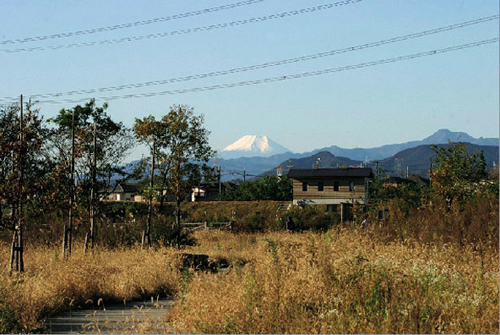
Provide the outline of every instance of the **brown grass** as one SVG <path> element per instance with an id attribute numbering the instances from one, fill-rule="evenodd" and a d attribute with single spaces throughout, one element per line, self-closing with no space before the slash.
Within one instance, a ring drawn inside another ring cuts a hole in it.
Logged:
<path id="1" fill-rule="evenodd" d="M 175 294 L 179 302 L 166 321 L 182 332 L 201 333 L 499 333 L 499 318 L 498 201 L 471 203 L 460 209 L 444 209 L 436 205 L 407 217 L 391 208 L 391 219 L 384 223 L 373 223 L 370 229 L 363 231 L 354 224 L 338 225 L 323 233 L 291 233 L 270 230 L 266 233 L 233 233 L 217 231 L 200 231 L 195 234 L 198 244 L 182 251 L 229 259 L 232 270 L 215 274 L 187 270 L 181 271 L 177 250 L 162 247 L 142 252 L 139 247 L 107 249 L 100 245 L 94 255 L 83 254 L 81 245 L 75 245 L 70 260 L 61 260 L 59 247 L 27 247 L 25 254 L 26 271 L 22 274 L 10 274 L 8 270 L 9 244 L 0 244 L 0 249 L 5 257 L 0 258 L 0 332 L 29 332 L 41 330 L 44 317 L 68 310 L 137 299 Z M 206 214 L 216 220 L 230 219 L 232 211 L 247 218 L 250 226 L 256 211 L 275 221 L 277 203 L 227 203 L 221 207 L 186 207 L 192 218 L 202 220 Z"/>
<path id="2" fill-rule="evenodd" d="M 189 285 L 180 293 L 180 303 L 170 317 L 172 323 L 187 332 L 200 333 L 499 333 L 499 300 L 498 251 L 480 255 L 471 245 L 461 248 L 451 245 L 433 246 L 417 243 L 397 243 L 383 244 L 375 242 L 369 233 L 356 230 L 338 230 L 323 234 L 305 233 L 299 234 L 277 233 L 250 235 L 233 235 L 221 232 L 198 234 L 203 251 L 231 258 L 241 257 L 250 261 L 247 265 L 235 269 L 227 274 L 192 273 L 189 278 Z"/>
<path id="3" fill-rule="evenodd" d="M 25 273 L 9 275 L 7 257 L 0 260 L 0 307 L 5 310 L 13 311 L 12 320 L 3 320 L 4 323 L 10 321 L 10 325 L 0 325 L 4 327 L 10 326 L 12 331 L 27 332 L 43 327 L 42 321 L 46 316 L 71 309 L 88 308 L 104 303 L 129 301 L 143 297 L 172 295 L 178 290 L 179 275 L 178 268 L 180 263 L 174 251 L 169 249 L 162 249 L 155 251 L 142 251 L 138 248 L 132 249 L 98 250 L 94 255 L 83 255 L 82 249 L 77 246 L 70 259 L 65 261 L 60 259 L 57 249 L 29 248 L 25 251 Z M 7 255 L 9 248 L 5 245 L 1 245 L 2 254 Z"/>

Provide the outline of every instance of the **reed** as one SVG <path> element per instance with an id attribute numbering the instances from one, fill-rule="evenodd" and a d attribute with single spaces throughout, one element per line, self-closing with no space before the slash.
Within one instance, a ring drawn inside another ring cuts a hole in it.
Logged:
<path id="1" fill-rule="evenodd" d="M 83 255 L 83 246 L 76 244 L 72 255 L 68 260 L 61 259 L 59 246 L 36 246 L 28 244 L 25 251 L 25 273 L 12 275 L 8 270 L 8 257 L 0 258 L 0 333 L 10 333 L 43 331 L 43 318 L 63 311 L 157 296 L 176 296 L 177 305 L 163 322 L 181 332 L 196 333 L 499 333 L 499 259 L 498 198 L 471 201 L 459 208 L 448 207 L 437 201 L 408 215 L 391 207 L 391 219 L 383 222 L 373 222 L 369 229 L 364 230 L 355 223 L 335 224 L 328 231 L 291 233 L 271 227 L 278 219 L 275 203 L 217 204 L 209 211 L 210 205 L 188 208 L 193 218 L 201 220 L 209 215 L 214 221 L 228 219 L 234 213 L 247 216 L 249 228 L 257 210 L 268 221 L 263 232 L 250 233 L 246 232 L 200 231 L 193 233 L 197 243 L 181 251 L 228 259 L 231 270 L 214 273 L 182 268 L 177 249 L 160 246 L 150 250 L 141 250 L 139 246 L 109 248 L 101 245 L 91 254 Z M 0 242 L 0 249 L 5 256 L 9 254 L 8 242 Z M 146 325 L 135 329 L 147 333 L 159 328 Z"/>
<path id="2" fill-rule="evenodd" d="M 462 247 L 453 244 L 429 245 L 414 241 L 379 243 L 369 233 L 351 229 L 338 229 L 323 233 L 279 233 L 235 235 L 221 232 L 198 234 L 198 240 L 208 253 L 214 253 L 228 257 L 246 257 L 249 263 L 226 274 L 193 273 L 178 306 L 169 317 L 170 322 L 184 332 L 201 333 L 498 333 L 499 317 L 499 300 L 498 251 L 491 250 L 482 256 L 473 245 Z"/>
<path id="3" fill-rule="evenodd" d="M 153 251 L 142 251 L 138 248 L 103 250 L 96 250 L 93 256 L 82 252 L 84 246 L 77 246 L 69 260 L 62 260 L 57 248 L 28 248 L 25 253 L 26 268 L 24 274 L 9 274 L 7 259 L 2 259 L 0 265 L 0 310 L 11 312 L 7 317 L 0 318 L 0 326 L 4 332 L 30 332 L 42 329 L 44 317 L 73 309 L 90 308 L 103 304 L 160 296 L 172 296 L 178 289 L 180 260 L 174 250 L 163 248 Z M 7 254 L 8 245 L 0 245 L 3 254 Z"/>

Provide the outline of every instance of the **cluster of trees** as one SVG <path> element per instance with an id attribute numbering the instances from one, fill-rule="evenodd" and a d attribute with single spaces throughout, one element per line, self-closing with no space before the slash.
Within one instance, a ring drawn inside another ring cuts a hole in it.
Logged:
<path id="1" fill-rule="evenodd" d="M 467 143 L 451 143 L 446 147 L 432 145 L 432 148 L 436 155 L 432 164 L 433 168 L 430 172 L 430 180 L 428 184 L 412 182 L 402 183 L 397 186 L 386 186 L 383 180 L 375 180 L 370 187 L 370 203 L 376 204 L 396 199 L 404 200 L 400 207 L 406 212 L 424 205 L 431 200 L 441 199 L 449 206 L 455 205 L 459 206 L 476 196 L 489 195 L 499 195 L 498 170 L 488 173 L 483 152 L 480 151 L 469 153 Z"/>
<path id="2" fill-rule="evenodd" d="M 166 193 L 175 195 L 177 219 L 175 229 L 180 231 L 180 197 L 195 183 L 213 174 L 206 164 L 213 152 L 208 144 L 208 132 L 203 126 L 203 116 L 195 116 L 192 108 L 182 105 L 173 105 L 167 114 L 157 121 L 152 115 L 136 121 L 134 127 L 130 129 L 120 122 L 114 121 L 107 112 L 108 104 L 98 107 L 93 99 L 84 105 L 78 105 L 71 109 L 62 109 L 55 118 L 45 120 L 30 102 L 23 104 L 22 99 L 20 104 L 0 108 L 0 230 L 14 232 L 14 240 L 19 242 L 13 243 L 13 255 L 20 251 L 22 272 L 22 233 L 24 220 L 28 217 L 43 217 L 50 213 L 51 219 L 68 221 L 61 234 L 63 238 L 63 253 L 65 257 L 71 254 L 71 234 L 77 227 L 86 226 L 87 232 L 85 246 L 92 249 L 94 245 L 96 218 L 102 206 L 102 201 L 111 190 L 110 185 L 133 177 L 126 173 L 123 163 L 131 149 L 139 142 L 150 145 L 151 156 L 144 159 L 145 163 L 140 165 L 142 171 L 135 172 L 143 175 L 147 168 L 152 172 L 150 186 L 145 193 L 151 204 L 153 197 L 160 196 L 162 204 Z M 145 242 L 150 246 L 149 233 L 151 219 L 144 229 Z"/>
<path id="3" fill-rule="evenodd" d="M 376 219 L 380 210 L 389 210 L 389 217 L 377 230 L 377 234 L 404 241 L 410 238 L 423 240 L 427 243 L 440 242 L 464 244 L 473 244 L 482 252 L 483 248 L 498 248 L 498 211 L 499 181 L 498 168 L 493 170 L 488 173 L 483 155 L 480 151 L 469 153 L 467 143 L 453 143 L 446 148 L 433 146 L 436 156 L 432 165 L 429 184 L 407 183 L 396 186 L 390 186 L 384 185 L 383 181 L 375 181 L 370 190 L 370 209 L 368 213 L 359 213 L 360 216 L 367 216 Z"/>
<path id="4" fill-rule="evenodd" d="M 246 181 L 240 184 L 237 188 L 227 191 L 219 196 L 218 200 L 225 201 L 251 201 L 266 200 L 287 201 L 291 201 L 293 196 L 293 187 L 292 180 L 286 176 L 279 177 L 275 176 L 266 176 L 262 179 L 251 181 Z"/>
<path id="5" fill-rule="evenodd" d="M 203 127 L 204 117 L 194 115 L 193 109 L 187 106 L 180 106 L 174 105 L 169 113 L 158 120 L 154 116 L 150 116 L 135 120 L 134 132 L 138 141 L 149 146 L 151 156 L 146 160 L 151 161 L 150 170 L 150 182 L 144 193 L 149 202 L 149 211 L 147 223 L 143 234 L 142 243 L 151 246 L 151 240 L 150 236 L 152 217 L 152 201 L 157 196 L 160 201 L 159 211 L 162 212 L 166 196 L 171 195 L 175 197 L 175 222 L 169 230 L 169 239 L 171 244 L 180 245 L 183 238 L 181 223 L 181 203 L 183 195 L 191 192 L 192 185 L 213 180 L 215 173 L 207 164 L 210 157 L 214 155 L 214 151 L 210 147 L 208 138 L 209 132 Z M 140 166 L 145 167 L 146 163 Z"/>
<path id="6" fill-rule="evenodd" d="M 0 229 L 13 231 L 15 236 L 22 236 L 23 221 L 29 215 L 33 217 L 40 216 L 48 211 L 56 218 L 60 218 L 69 213 L 69 223 L 64 229 L 63 253 L 67 256 L 71 253 L 71 233 L 75 226 L 89 224 L 88 237 L 93 245 L 94 217 L 100 198 L 97 194 L 101 190 L 105 190 L 110 183 L 112 175 L 125 173 L 118 166 L 133 145 L 131 132 L 121 123 L 113 121 L 106 111 L 107 105 L 99 107 L 92 100 L 83 106 L 79 105 L 71 109 L 62 109 L 55 118 L 45 120 L 30 102 L 0 109 L 0 172 Z M 23 249 L 20 241 L 13 249 L 13 253 Z"/>

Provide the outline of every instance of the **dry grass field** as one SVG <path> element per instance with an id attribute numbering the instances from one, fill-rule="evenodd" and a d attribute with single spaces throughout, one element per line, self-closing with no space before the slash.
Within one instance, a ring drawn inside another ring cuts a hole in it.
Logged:
<path id="1" fill-rule="evenodd" d="M 99 250 L 92 256 L 75 251 L 69 261 L 60 260 L 57 249 L 29 248 L 26 252 L 26 270 L 24 274 L 8 275 L 6 258 L 2 260 L 0 290 L 3 330 L 22 332 L 42 331 L 44 317 L 61 311 L 151 296 L 174 294 L 179 301 L 167 321 L 181 332 L 200 333 L 499 333 L 499 256 L 496 248 L 479 251 L 473 245 L 461 247 L 452 244 L 432 245 L 409 241 L 398 243 L 379 243 L 373 231 L 339 227 L 324 233 L 298 233 L 278 232 L 251 234 L 239 234 L 217 231 L 202 231 L 195 234 L 199 244 L 182 251 L 229 259 L 233 266 L 231 270 L 218 273 L 188 270 L 179 271 L 180 262 L 174 249 L 161 247 L 151 251 L 142 251 L 137 247 L 127 249 Z M 7 245 L 1 245 L 2 254 L 8 254 Z"/>
<path id="2" fill-rule="evenodd" d="M 499 333 L 499 271 L 498 252 L 493 249 L 483 251 L 482 256 L 473 246 L 459 247 L 445 244 L 437 246 L 408 241 L 404 243 L 378 243 L 372 232 L 353 229 L 339 229 L 320 234 L 310 233 L 277 233 L 250 235 L 246 234 L 236 235 L 220 232 L 199 233 L 200 246 L 193 248 L 193 252 L 201 252 L 236 260 L 242 259 L 248 262 L 245 266 L 236 266 L 231 272 L 222 274 L 191 273 L 184 279 L 189 283 L 179 291 L 179 304 L 168 320 L 183 331 L 195 333 Z"/>
<path id="3" fill-rule="evenodd" d="M 498 198 L 477 202 L 472 202 L 459 210 L 442 208 L 436 205 L 418 211 L 408 217 L 391 207 L 391 219 L 386 222 L 375 222 L 366 230 L 353 223 L 335 224 L 327 231 L 286 232 L 278 227 L 259 232 L 198 231 L 193 234 L 197 244 L 179 250 L 158 244 L 150 250 L 142 250 L 138 244 L 122 247 L 99 245 L 93 254 L 83 254 L 83 245 L 75 244 L 70 259 L 62 260 L 60 243 L 25 245 L 25 273 L 10 273 L 8 264 L 10 251 L 8 242 L 0 242 L 0 305 L 0 333 L 44 332 L 44 319 L 62 312 L 142 299 L 174 297 L 178 303 L 165 318 L 166 325 L 185 333 L 499 333 L 499 287 Z M 224 259 L 232 266 L 219 272 L 201 271 L 183 267 L 179 253 L 204 254 L 216 259 Z M 226 217 L 232 212 L 244 212 L 240 205 L 220 214 Z M 276 220 L 274 207 L 264 202 L 270 208 L 268 216 Z M 206 209 L 199 209 L 200 217 L 209 214 Z M 156 327 L 138 327 L 145 333 Z"/>
<path id="4" fill-rule="evenodd" d="M 25 252 L 25 273 L 9 275 L 7 255 L 0 260 L 0 333 L 43 331 L 43 322 L 45 317 L 73 309 L 88 308 L 95 306 L 144 298 L 172 295 L 178 290 L 180 262 L 174 250 L 165 248 L 159 250 L 143 251 L 139 248 L 106 250 L 97 250 L 93 256 L 83 254 L 83 246 L 76 245 L 70 260 L 62 260 L 59 255 L 59 248 L 28 248 Z M 9 255 L 8 245 L 0 245 L 1 254 Z"/>

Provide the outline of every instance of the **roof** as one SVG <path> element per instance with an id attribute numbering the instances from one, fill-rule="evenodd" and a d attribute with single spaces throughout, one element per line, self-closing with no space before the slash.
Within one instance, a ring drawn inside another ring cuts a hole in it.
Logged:
<path id="1" fill-rule="evenodd" d="M 322 168 L 318 169 L 291 169 L 287 174 L 289 178 L 320 178 L 343 177 L 364 177 L 369 178 L 373 177 L 373 173 L 371 168 L 333 168 L 335 169 L 327 168 Z"/>
<path id="2" fill-rule="evenodd" d="M 108 192 L 113 193 L 136 193 L 137 191 L 137 187 L 133 185 L 123 184 L 116 184 L 118 185 L 109 186 L 108 188 Z"/>

